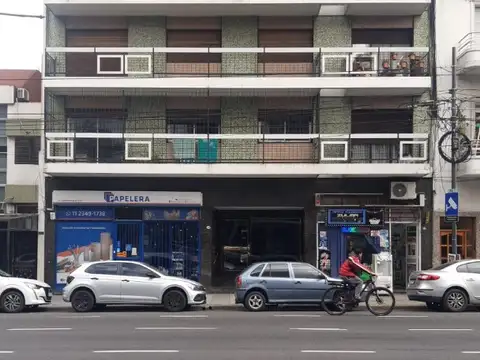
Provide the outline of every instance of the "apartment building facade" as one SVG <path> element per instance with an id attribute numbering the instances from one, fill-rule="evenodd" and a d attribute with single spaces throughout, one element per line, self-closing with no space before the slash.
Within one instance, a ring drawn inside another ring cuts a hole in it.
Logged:
<path id="1" fill-rule="evenodd" d="M 335 274 L 338 265 L 352 246 L 361 246 L 376 256 L 381 253 L 389 285 L 403 287 L 409 272 L 431 262 L 430 254 L 420 251 L 423 246 L 429 247 L 430 227 L 423 222 L 425 209 L 431 208 L 430 118 L 423 104 L 431 97 L 429 1 L 345 1 L 332 5 L 327 2 L 251 2 L 243 4 L 202 1 L 195 5 L 164 1 L 140 3 L 97 1 L 46 1 L 46 40 L 44 93 L 45 121 L 45 237 L 38 241 L 45 249 L 45 279 L 60 289 L 68 273 L 82 262 L 94 259 L 125 258 L 141 260 L 166 269 L 171 274 L 202 280 L 206 285 L 230 286 L 238 272 L 253 262 L 266 259 L 307 261 Z M 394 282 L 392 271 L 394 265 L 400 269 Z"/>
<path id="2" fill-rule="evenodd" d="M 459 122 L 459 130 L 471 140 L 472 154 L 464 163 L 458 165 L 458 171 L 457 190 L 459 194 L 459 202 L 458 243 L 457 253 L 463 258 L 478 258 L 480 246 L 480 207 L 479 203 L 480 193 L 478 186 L 480 174 L 479 142 L 480 136 L 479 130 L 480 126 L 478 91 L 480 87 L 480 56 L 479 38 L 480 24 L 480 3 L 473 1 L 464 1 L 438 0 L 436 4 L 436 35 L 437 43 L 436 54 L 438 67 L 437 72 L 437 89 L 439 121 L 437 140 L 449 129 L 448 121 L 451 114 L 450 98 L 449 91 L 452 86 L 451 68 L 452 64 L 452 47 L 456 47 L 457 55 L 457 75 Z M 451 253 L 451 223 L 446 222 L 444 217 L 445 209 L 445 193 L 451 190 L 451 166 L 437 155 L 435 160 L 434 193 L 434 230 L 433 255 L 435 264 L 447 261 L 448 253 Z M 465 19 L 461 22 L 450 23 L 451 17 Z M 451 147 L 441 147 L 447 153 L 451 151 Z"/>
<path id="3" fill-rule="evenodd" d="M 35 278 L 37 273 L 37 249 L 38 189 L 40 176 L 39 161 L 40 141 L 42 134 L 43 112 L 41 100 L 42 91 L 41 82 L 41 72 L 34 70 L 0 70 L 0 190 L 0 268 L 15 275 L 30 278 Z"/>

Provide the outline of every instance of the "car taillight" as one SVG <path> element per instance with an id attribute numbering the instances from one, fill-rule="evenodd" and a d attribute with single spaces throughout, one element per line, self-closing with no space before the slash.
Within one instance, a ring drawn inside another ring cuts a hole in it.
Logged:
<path id="1" fill-rule="evenodd" d="M 242 281 L 241 276 L 237 276 L 236 279 L 236 287 L 239 288 L 242 286 Z"/>
<path id="2" fill-rule="evenodd" d="M 426 281 L 431 281 L 440 279 L 440 276 L 437 275 L 421 274 L 419 276 L 418 274 L 417 280 Z"/>
<path id="3" fill-rule="evenodd" d="M 66 280 L 67 284 L 70 284 L 74 279 L 74 277 L 72 276 L 68 276 Z"/>

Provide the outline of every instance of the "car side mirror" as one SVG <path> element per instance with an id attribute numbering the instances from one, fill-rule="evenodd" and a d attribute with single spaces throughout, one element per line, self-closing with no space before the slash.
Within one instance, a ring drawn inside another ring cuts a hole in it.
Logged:
<path id="1" fill-rule="evenodd" d="M 154 273 L 152 272 L 147 272 L 146 275 L 147 277 L 151 279 L 159 277 Z"/>
<path id="2" fill-rule="evenodd" d="M 325 278 L 326 277 L 322 274 L 318 274 L 317 278 L 320 280 L 324 280 Z"/>

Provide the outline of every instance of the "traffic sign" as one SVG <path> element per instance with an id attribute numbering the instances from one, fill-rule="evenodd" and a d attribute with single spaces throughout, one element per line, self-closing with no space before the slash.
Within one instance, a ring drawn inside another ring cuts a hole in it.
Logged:
<path id="1" fill-rule="evenodd" d="M 459 199 L 458 192 L 450 192 L 445 194 L 445 220 L 449 222 L 457 222 L 459 217 Z"/>

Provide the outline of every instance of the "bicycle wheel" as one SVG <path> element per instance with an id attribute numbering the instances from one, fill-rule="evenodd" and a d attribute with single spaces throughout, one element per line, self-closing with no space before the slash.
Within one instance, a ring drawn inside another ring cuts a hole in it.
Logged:
<path id="1" fill-rule="evenodd" d="M 395 306 L 395 298 L 392 292 L 388 289 L 384 287 L 375 287 L 368 292 L 365 299 L 366 307 L 373 315 L 378 316 L 385 316 L 391 313 Z M 386 305 L 385 309 L 383 311 L 379 311 L 375 309 L 373 309 L 370 303 L 370 300 L 374 300 L 376 304 L 383 305 L 388 304 L 388 301 L 392 301 L 390 305 Z"/>
<path id="2" fill-rule="evenodd" d="M 330 315 L 343 315 L 347 311 L 347 307 L 345 301 L 348 295 L 344 289 L 332 287 L 325 292 L 322 301 L 322 306 L 326 313 Z"/>

